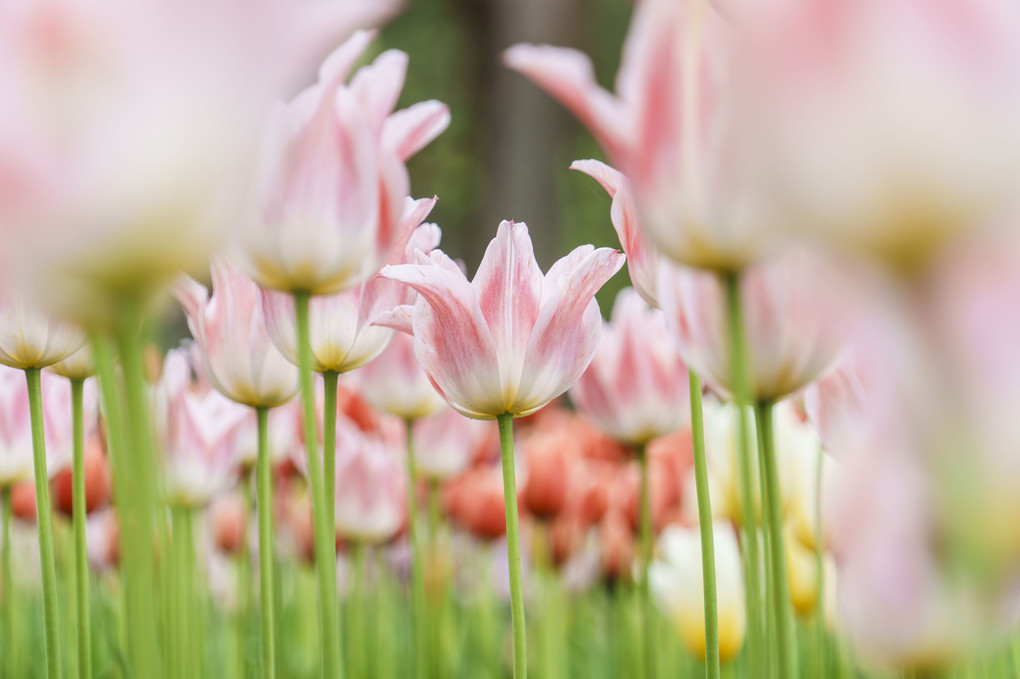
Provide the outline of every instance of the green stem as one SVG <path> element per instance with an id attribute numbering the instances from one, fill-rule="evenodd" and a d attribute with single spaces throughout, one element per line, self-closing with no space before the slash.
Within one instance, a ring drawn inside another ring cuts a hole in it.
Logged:
<path id="1" fill-rule="evenodd" d="M 123 484 L 131 489 L 125 499 L 127 504 L 121 514 L 124 545 L 130 544 L 129 552 L 134 563 L 127 566 L 134 578 L 127 591 L 130 664 L 133 676 L 157 679 L 162 676 L 162 664 L 158 655 L 156 628 L 152 605 L 156 598 L 153 526 L 156 516 L 157 489 L 153 445 L 148 407 L 149 393 L 144 374 L 141 331 L 143 311 L 140 301 L 132 301 L 126 308 L 118 328 L 118 339 L 126 398 L 128 437 L 121 451 L 130 482 Z"/>
<path id="2" fill-rule="evenodd" d="M 174 571 L 175 589 L 174 604 L 174 635 L 175 647 L 172 652 L 177 676 L 182 677 L 192 676 L 194 659 L 191 630 L 192 621 L 191 617 L 194 596 L 193 579 L 189 573 L 195 569 L 191 559 L 194 544 L 188 545 L 193 539 L 189 526 L 191 517 L 188 508 L 176 505 L 171 507 L 172 537 L 172 555 L 175 560 Z"/>
<path id="3" fill-rule="evenodd" d="M 76 574 L 77 614 L 78 674 L 81 679 L 89 679 L 91 675 L 91 648 L 89 618 L 89 576 L 86 545 L 86 492 L 84 462 L 84 446 L 83 379 L 71 379 L 73 445 L 72 492 Z"/>
<path id="4" fill-rule="evenodd" d="M 655 665 L 654 620 L 649 581 L 649 569 L 652 558 L 653 540 L 648 464 L 646 447 L 643 443 L 637 450 L 640 474 L 640 589 L 644 629 L 641 638 L 646 679 L 653 679 L 655 675 Z"/>
<path id="5" fill-rule="evenodd" d="M 315 564 L 319 591 L 319 606 L 321 634 L 322 676 L 327 679 L 333 679 L 341 676 L 340 647 L 335 544 L 335 527 L 329 523 L 318 445 L 315 418 L 315 397 L 312 377 L 310 336 L 309 331 L 309 296 L 307 292 L 294 292 L 296 319 L 297 344 L 307 461 L 313 508 L 313 531 Z M 329 498 L 331 504 L 335 499 Z"/>
<path id="6" fill-rule="evenodd" d="M 762 454 L 764 465 L 764 475 L 767 486 L 762 492 L 768 497 L 764 507 L 768 525 L 771 568 L 774 589 L 773 604 L 773 613 L 777 639 L 777 661 L 780 677 L 798 677 L 795 632 L 790 599 L 785 557 L 781 502 L 780 484 L 775 456 L 772 414 L 773 406 L 771 402 L 762 401 L 756 405 L 756 417 L 760 425 Z"/>
<path id="7" fill-rule="evenodd" d="M 517 498 L 514 455 L 513 428 L 513 414 L 506 413 L 497 417 L 500 439 L 506 522 L 506 531 L 511 599 L 511 618 L 513 633 L 513 679 L 522 679 L 527 676 L 527 663 L 525 617 L 522 582 L 522 571 L 518 524 Z"/>
<path id="8" fill-rule="evenodd" d="M 689 370 L 689 387 L 694 465 L 697 494 L 699 523 L 701 543 L 703 582 L 705 609 L 706 678 L 711 679 L 719 679 L 721 672 L 719 650 L 718 609 L 713 522 L 705 446 L 701 380 L 693 370 Z"/>
<path id="9" fill-rule="evenodd" d="M 10 485 L 0 489 L 0 498 L 2 498 L 2 560 L 0 560 L 0 586 L 2 586 L 3 604 L 3 636 L 4 644 L 3 649 L 5 661 L 5 677 L 15 677 L 14 661 L 15 657 L 14 626 L 13 582 L 11 567 L 11 534 L 10 530 L 12 513 L 11 492 Z"/>
<path id="10" fill-rule="evenodd" d="M 246 649 L 248 634 L 248 623 L 253 610 L 253 598 L 250 553 L 249 518 L 256 509 L 254 504 L 251 473 L 250 469 L 246 469 L 243 473 L 241 481 L 241 488 L 245 510 L 241 541 L 241 547 L 236 559 L 239 602 L 235 618 L 237 645 L 237 657 L 239 676 L 247 677 Z"/>
<path id="11" fill-rule="evenodd" d="M 441 513 L 439 481 L 430 478 L 428 485 L 427 502 L 427 511 L 429 542 L 426 561 L 433 567 L 435 576 L 432 583 L 433 595 L 428 601 L 431 607 L 430 616 L 434 622 L 430 627 L 431 632 L 428 639 L 429 665 L 433 677 L 444 677 L 442 669 L 443 630 L 445 598 L 445 588 L 444 571 L 440 564 L 439 545 Z"/>
<path id="12" fill-rule="evenodd" d="M 351 677 L 362 677 L 367 676 L 364 663 L 365 655 L 364 633 L 367 627 L 365 600 L 365 573 L 366 547 L 364 543 L 359 541 L 352 546 L 353 578 L 348 594 L 351 606 L 351 610 L 349 630 L 349 658 Z"/>
<path id="13" fill-rule="evenodd" d="M 274 551 L 272 512 L 272 463 L 268 440 L 268 408 L 258 407 L 256 411 L 258 428 L 257 479 L 257 500 L 259 543 L 259 564 L 262 640 L 261 646 L 262 672 L 263 679 L 274 679 L 276 666 L 276 652 L 274 612 L 275 602 L 273 589 L 274 579 L 273 567 Z"/>
<path id="14" fill-rule="evenodd" d="M 815 623 L 817 648 L 815 654 L 824 668 L 826 662 L 827 646 L 825 623 L 825 564 L 824 560 L 825 550 L 822 531 L 822 488 L 824 456 L 824 448 L 819 444 L 815 481 L 815 505 L 813 509 L 816 522 L 815 529 L 816 561 L 815 565 L 817 578 Z"/>
<path id="15" fill-rule="evenodd" d="M 756 513 L 753 491 L 751 455 L 746 407 L 751 401 L 750 374 L 741 300 L 739 274 L 730 272 L 723 275 L 723 283 L 726 290 L 729 337 L 733 390 L 737 416 L 737 461 L 742 520 L 741 525 L 745 578 L 747 586 L 748 645 L 748 661 L 750 667 L 763 668 L 761 654 L 764 650 L 764 621 L 761 610 L 761 594 Z"/>
<path id="16" fill-rule="evenodd" d="M 427 651 L 425 616 L 425 583 L 422 552 L 418 533 L 417 510 L 417 481 L 414 442 L 414 421 L 410 419 L 405 421 L 408 482 L 408 524 L 412 555 L 412 583 L 413 591 L 411 617 L 413 629 L 412 642 L 414 649 L 413 655 L 415 676 L 427 677 L 426 649 Z"/>
<path id="17" fill-rule="evenodd" d="M 54 541 L 51 517 L 41 394 L 41 372 L 39 368 L 30 368 L 25 370 L 29 398 L 33 451 L 38 534 L 43 587 L 45 643 L 47 675 L 51 679 L 59 678 L 61 674 L 59 643 L 56 577 L 54 553 Z"/>
<path id="18" fill-rule="evenodd" d="M 323 465 L 324 493 L 328 515 L 329 525 L 335 524 L 335 495 L 336 417 L 337 390 L 339 374 L 334 371 L 327 371 L 323 373 L 324 387 L 323 440 Z"/>

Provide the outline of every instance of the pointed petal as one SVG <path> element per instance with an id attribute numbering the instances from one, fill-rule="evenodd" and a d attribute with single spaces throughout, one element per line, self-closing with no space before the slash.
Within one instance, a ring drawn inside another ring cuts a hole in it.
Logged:
<path id="1" fill-rule="evenodd" d="M 359 30 L 333 51 L 323 62 L 319 70 L 319 84 L 324 84 L 344 81 L 357 61 L 376 37 L 376 31 Z"/>
<path id="2" fill-rule="evenodd" d="M 391 328 L 409 335 L 413 335 L 413 326 L 412 319 L 413 305 L 401 305 L 389 311 L 385 312 L 379 315 L 375 320 L 373 324 Z"/>
<path id="3" fill-rule="evenodd" d="M 395 151 L 398 156 L 405 161 L 427 145 L 446 129 L 450 122 L 450 112 L 447 105 L 437 101 L 426 101 L 415 104 L 407 109 L 396 112 L 388 117 L 383 130 L 383 143 Z"/>

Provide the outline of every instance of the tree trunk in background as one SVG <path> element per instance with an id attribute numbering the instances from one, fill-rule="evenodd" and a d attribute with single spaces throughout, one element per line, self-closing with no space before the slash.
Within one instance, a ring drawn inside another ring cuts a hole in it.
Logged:
<path id="1" fill-rule="evenodd" d="M 504 219 L 527 221 L 539 261 L 545 269 L 561 255 L 558 185 L 567 169 L 569 147 L 578 129 L 576 122 L 553 100 L 536 86 L 502 65 L 501 54 L 508 46 L 521 42 L 578 47 L 584 37 L 581 22 L 585 15 L 582 0 L 454 0 L 458 16 L 464 21 L 465 36 L 474 43 L 467 53 L 479 59 L 478 66 L 473 69 L 476 135 L 485 170 L 484 197 L 479 206 L 477 228 L 469 230 L 466 252 L 470 264 L 479 261 L 499 222 Z"/>

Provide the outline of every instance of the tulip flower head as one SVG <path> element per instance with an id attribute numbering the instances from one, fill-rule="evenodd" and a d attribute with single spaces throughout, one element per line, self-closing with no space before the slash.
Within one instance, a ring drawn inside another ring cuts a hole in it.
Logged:
<path id="1" fill-rule="evenodd" d="M 450 405 L 468 417 L 490 420 L 507 413 L 517 416 L 530 415 L 564 392 L 581 376 L 595 354 L 602 322 L 594 294 L 624 264 L 624 255 L 612 249 L 581 246 L 554 264 L 544 277 L 536 261 L 526 224 L 504 221 L 487 249 L 475 278 L 470 281 L 450 258 L 439 250 L 417 256 L 417 263 L 384 267 L 382 276 L 408 284 L 420 294 L 412 309 L 400 308 L 386 321 L 414 334 L 416 355 L 427 375 Z"/>
<path id="2" fill-rule="evenodd" d="M 296 367 L 286 360 L 270 339 L 259 297 L 259 288 L 226 260 L 216 259 L 212 265 L 213 292 L 211 296 L 203 285 L 185 276 L 175 288 L 175 294 L 187 314 L 189 327 L 197 343 L 205 376 L 226 398 L 251 407 L 273 407 L 281 405 L 291 399 L 298 390 L 298 376 Z"/>
<path id="3" fill-rule="evenodd" d="M 31 306 L 24 298 L 8 296 L 0 300 L 0 364 L 19 369 L 44 368 L 64 359 L 78 351 L 85 343 L 84 332 L 72 324 L 49 317 Z"/>
<path id="4" fill-rule="evenodd" d="M 456 411 L 446 406 L 444 401 L 440 412 L 414 421 L 414 458 L 417 471 L 427 478 L 435 480 L 444 480 L 462 473 L 478 455 L 479 448 L 487 444 L 492 434 L 492 423 L 465 418 Z"/>
<path id="5" fill-rule="evenodd" d="M 642 445 L 657 437 L 673 432 L 683 426 L 687 419 L 689 393 L 686 382 L 687 368 L 677 352 L 662 312 L 650 308 L 634 289 L 625 289 L 619 293 L 613 307 L 611 322 L 604 328 L 599 347 L 592 362 L 569 393 L 580 412 L 617 439 L 633 445 Z"/>
<path id="6" fill-rule="evenodd" d="M 403 333 L 398 333 L 385 351 L 355 374 L 360 391 L 375 408 L 406 420 L 425 418 L 446 409 L 446 403 L 436 390 L 419 364 L 415 352 L 413 338 Z M 453 418 L 446 418 L 443 422 L 452 423 Z M 443 425 L 432 425 L 439 428 Z"/>

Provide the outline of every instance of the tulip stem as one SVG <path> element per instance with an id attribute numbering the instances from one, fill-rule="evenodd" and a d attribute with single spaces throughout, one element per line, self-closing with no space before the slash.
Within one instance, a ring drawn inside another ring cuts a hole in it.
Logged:
<path id="1" fill-rule="evenodd" d="M 42 577 L 44 608 L 44 643 L 46 654 L 47 676 L 51 679 L 58 679 L 61 675 L 60 655 L 59 650 L 57 597 L 53 531 L 51 519 L 48 478 L 41 393 L 41 369 L 28 367 L 25 371 L 29 398 L 33 451 L 36 499 L 36 512 Z"/>
<path id="2" fill-rule="evenodd" d="M 127 414 L 125 432 L 129 435 L 124 441 L 120 451 L 129 482 L 123 484 L 129 489 L 121 515 L 122 544 L 131 545 L 125 551 L 125 558 L 134 562 L 126 565 L 134 580 L 127 592 L 127 622 L 132 676 L 157 679 L 163 675 L 163 665 L 157 651 L 156 618 L 153 614 L 152 604 L 156 597 L 153 525 L 157 517 L 156 502 L 158 494 L 155 471 L 155 459 L 148 406 L 149 393 L 144 373 L 141 331 L 143 319 L 143 306 L 140 300 L 126 300 L 125 312 L 118 324 L 118 339 L 125 390 Z"/>
<path id="3" fill-rule="evenodd" d="M 723 275 L 723 281 L 726 292 L 729 341 L 734 400 L 736 408 L 739 489 L 742 519 L 742 545 L 744 549 L 744 568 L 747 587 L 747 611 L 749 628 L 748 641 L 748 661 L 750 667 L 763 668 L 761 653 L 764 649 L 764 621 L 761 610 L 761 593 L 756 510 L 754 502 L 750 440 L 746 409 L 751 401 L 750 372 L 742 308 L 739 273 L 730 272 Z"/>
<path id="4" fill-rule="evenodd" d="M 439 554 L 439 544 L 441 515 L 439 482 L 435 479 L 429 479 L 427 489 L 427 512 L 429 540 L 427 554 L 427 561 L 430 565 L 433 573 L 431 602 L 434 606 L 430 614 L 435 623 L 431 626 L 431 634 L 429 640 L 431 677 L 442 677 L 443 642 L 445 595 L 445 572 L 440 563 Z"/>
<path id="5" fill-rule="evenodd" d="M 653 540 L 647 449 L 646 444 L 641 444 L 636 451 L 640 469 L 640 587 L 644 628 L 641 636 L 644 659 L 644 676 L 648 679 L 655 678 L 655 642 L 654 621 L 649 580 L 649 569 L 652 558 Z"/>
<path id="6" fill-rule="evenodd" d="M 425 587 L 422 555 L 417 519 L 417 481 L 414 442 L 414 420 L 408 418 L 405 422 L 406 432 L 406 459 L 408 478 L 408 528 L 412 554 L 411 573 L 413 590 L 411 612 L 413 631 L 412 639 L 415 677 L 427 677 L 425 654 L 426 650 L 425 601 Z"/>
<path id="7" fill-rule="evenodd" d="M 276 674 L 276 661 L 274 577 L 274 551 L 272 509 L 272 477 L 271 458 L 268 439 L 268 421 L 269 409 L 265 407 L 257 407 L 258 444 L 256 470 L 258 527 L 259 535 L 259 558 L 260 600 L 262 639 L 261 647 L 262 665 L 262 678 L 273 679 Z"/>
<path id="8" fill-rule="evenodd" d="M 521 559 L 519 535 L 513 432 L 513 415 L 508 413 L 497 416 L 500 440 L 506 523 L 506 531 L 511 602 L 511 618 L 513 633 L 513 679 L 524 679 L 527 675 L 527 662 L 525 616 L 523 596 Z"/>
<path id="9" fill-rule="evenodd" d="M 238 608 L 235 615 L 237 650 L 238 676 L 247 677 L 246 648 L 248 624 L 253 607 L 253 599 L 250 554 L 250 536 L 249 532 L 250 518 L 255 507 L 252 490 L 252 474 L 250 468 L 245 468 L 242 474 L 240 484 L 244 508 L 244 521 L 242 525 L 240 549 L 236 557 L 236 569 L 238 593 Z"/>
<path id="10" fill-rule="evenodd" d="M 335 527 L 328 522 L 327 502 L 334 503 L 334 498 L 326 498 L 318 446 L 315 417 L 315 396 L 312 377 L 309 319 L 309 294 L 305 292 L 294 292 L 295 303 L 297 347 L 309 484 L 311 488 L 313 511 L 313 531 L 315 564 L 318 582 L 320 625 L 320 644 L 322 660 L 322 676 L 327 679 L 335 679 L 341 676 L 340 648 L 335 539 Z"/>
<path id="11" fill-rule="evenodd" d="M 335 486 L 336 436 L 338 373 L 334 371 L 322 372 L 324 383 L 323 443 L 323 466 L 324 494 L 328 516 L 328 521 L 331 526 L 335 523 Z"/>
<path id="12" fill-rule="evenodd" d="M 758 425 L 763 466 L 763 477 L 767 487 L 763 489 L 763 505 L 768 527 L 773 593 L 772 599 L 775 628 L 777 639 L 777 663 L 780 677 L 797 677 L 796 641 L 787 576 L 783 530 L 780 483 L 774 449 L 773 404 L 768 401 L 761 401 L 756 406 L 756 418 Z"/>
<path id="13" fill-rule="evenodd" d="M 84 379 L 70 379 L 72 402 L 73 453 L 72 472 L 72 508 L 75 551 L 77 610 L 78 676 L 82 679 L 89 679 L 91 675 L 91 650 L 89 616 L 89 576 L 86 545 L 86 489 L 84 463 L 84 430 L 83 395 Z"/>
<path id="14" fill-rule="evenodd" d="M 12 505 L 11 497 L 12 491 L 10 486 L 5 486 L 0 491 L 0 499 L 2 499 L 2 541 L 0 545 L 3 549 L 0 565 L 0 585 L 3 598 L 3 653 L 5 660 L 5 677 L 14 677 L 15 642 L 13 620 L 14 607 L 13 602 L 13 584 L 11 568 L 11 528 Z"/>
<path id="15" fill-rule="evenodd" d="M 190 509 L 184 506 L 174 505 L 171 509 L 172 535 L 172 551 L 175 561 L 173 572 L 176 583 L 176 592 L 174 598 L 177 648 L 175 648 L 177 669 L 181 676 L 190 676 L 196 671 L 195 663 L 192 629 L 195 622 L 192 618 L 195 597 L 194 584 L 194 548 Z"/>
<path id="16" fill-rule="evenodd" d="M 366 556 L 367 548 L 364 542 L 358 541 L 351 546 L 350 554 L 353 576 L 346 594 L 349 600 L 350 620 L 348 627 L 348 660 L 351 677 L 364 677 L 368 676 L 365 660 L 365 633 L 368 627 L 367 611 L 365 606 L 366 572 Z"/>
<path id="17" fill-rule="evenodd" d="M 713 519 L 705 447 L 701 379 L 693 370 L 689 370 L 689 388 L 693 452 L 701 546 L 704 597 L 706 658 L 706 679 L 720 679 L 721 672 L 719 650 L 718 611 Z"/>

